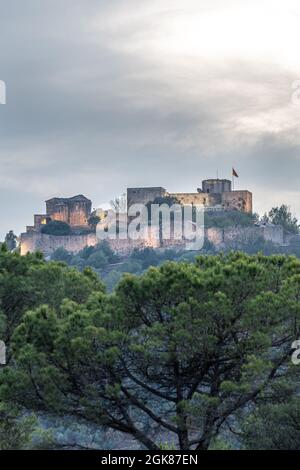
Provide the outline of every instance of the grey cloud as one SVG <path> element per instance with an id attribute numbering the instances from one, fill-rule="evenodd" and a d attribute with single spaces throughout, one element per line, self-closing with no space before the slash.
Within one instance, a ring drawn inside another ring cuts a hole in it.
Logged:
<path id="1" fill-rule="evenodd" d="M 282 187 L 282 202 L 291 200 L 290 191 L 297 191 L 299 163 L 298 150 L 300 141 L 298 127 L 300 112 L 290 107 L 290 84 L 296 77 L 280 66 L 260 63 L 243 59 L 225 63 L 190 57 L 170 58 L 149 53 L 144 41 L 159 28 L 159 4 L 164 12 L 164 22 L 175 13 L 169 0 L 151 3 L 126 0 L 101 1 L 65 0 L 29 0 L 25 2 L 0 0 L 1 18 L 0 78 L 7 82 L 8 104 L 0 107 L 0 174 L 1 235 L 13 227 L 18 233 L 32 222 L 32 213 L 43 210 L 43 200 L 57 194 L 68 195 L 83 193 L 92 198 L 95 206 L 123 192 L 127 185 L 162 185 L 171 190 L 194 190 L 203 177 L 214 176 L 218 168 L 220 175 L 229 176 L 232 163 L 239 168 L 241 176 L 238 184 L 259 191 L 264 188 L 272 193 L 277 186 Z M 285 128 L 270 132 L 268 120 L 277 117 L 280 124 L 286 124 Z M 132 11 L 133 20 L 127 21 L 124 17 L 125 11 L 129 17 Z"/>

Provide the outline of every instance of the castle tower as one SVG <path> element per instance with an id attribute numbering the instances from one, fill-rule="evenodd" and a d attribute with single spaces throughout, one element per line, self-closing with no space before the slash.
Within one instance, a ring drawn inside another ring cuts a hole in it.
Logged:
<path id="1" fill-rule="evenodd" d="M 223 192 L 227 192 L 231 191 L 231 181 L 226 179 L 207 179 L 202 181 L 202 192 L 205 193 L 222 194 Z"/>
<path id="2" fill-rule="evenodd" d="M 84 226 L 88 224 L 88 219 L 91 213 L 92 202 L 83 195 L 78 195 L 70 198 L 53 198 L 46 201 L 46 214 L 51 217 L 51 220 L 56 220 L 65 222 L 73 226 Z"/>

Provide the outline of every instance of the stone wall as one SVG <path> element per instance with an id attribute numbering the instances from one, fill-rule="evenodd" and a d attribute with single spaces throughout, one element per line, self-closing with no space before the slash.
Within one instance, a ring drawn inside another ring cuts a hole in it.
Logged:
<path id="1" fill-rule="evenodd" d="M 225 247 L 236 249 L 240 241 L 249 242 L 259 236 L 276 244 L 281 245 L 285 243 L 284 235 L 282 227 L 276 226 L 250 226 L 252 227 L 220 228 L 209 228 L 205 229 L 205 238 L 214 244 L 217 249 L 221 249 Z M 81 250 L 86 246 L 94 246 L 99 242 L 95 234 L 60 236 L 47 235 L 39 232 L 33 231 L 21 234 L 21 254 L 24 255 L 28 252 L 40 251 L 47 255 L 62 247 L 68 251 L 75 253 Z M 161 247 L 168 248 L 184 248 L 185 244 L 183 241 L 173 240 L 164 240 L 162 245 L 156 235 L 147 239 L 129 240 L 125 239 L 107 240 L 114 251 L 124 255 L 128 254 L 136 248 L 141 249 L 147 247 L 157 248 Z"/>
<path id="2" fill-rule="evenodd" d="M 91 201 L 83 196 L 79 195 L 71 198 L 54 198 L 46 201 L 46 214 L 54 220 L 65 222 L 72 226 L 82 226 L 86 225 L 89 217 L 91 213 Z"/>
<path id="3" fill-rule="evenodd" d="M 96 234 L 76 235 L 62 236 L 56 236 L 45 234 L 38 232 L 21 233 L 21 255 L 25 255 L 29 252 L 42 251 L 46 256 L 49 255 L 59 248 L 63 248 L 70 252 L 76 253 L 83 249 L 86 246 L 95 246 L 99 241 L 96 236 Z M 160 241 L 154 238 L 147 240 L 126 240 L 117 239 L 108 241 L 112 249 L 117 252 L 124 255 L 128 254 L 136 248 L 141 249 L 147 247 L 160 248 Z"/>
<path id="4" fill-rule="evenodd" d="M 223 228 L 225 229 L 213 228 L 205 229 L 205 237 L 214 244 L 218 249 L 226 246 L 230 248 L 235 249 L 239 242 L 249 242 L 258 237 L 262 237 L 264 240 L 269 241 L 277 245 L 284 245 L 286 242 L 282 226 L 269 225 L 265 226 L 234 227 Z"/>
<path id="5" fill-rule="evenodd" d="M 30 232 L 21 234 L 21 255 L 24 255 L 29 252 L 41 251 L 46 255 L 50 254 L 60 247 L 62 247 L 68 251 L 76 253 L 82 249 L 86 246 L 94 246 L 97 242 L 95 234 L 76 235 L 62 236 L 55 236 L 51 235 L 43 234 L 39 232 Z"/>
<path id="6" fill-rule="evenodd" d="M 202 181 L 202 191 L 205 193 L 222 193 L 226 191 L 231 191 L 231 181 L 226 179 L 208 179 Z"/>
<path id="7" fill-rule="evenodd" d="M 207 207 L 219 207 L 228 210 L 233 210 L 235 209 L 243 212 L 252 213 L 252 193 L 246 190 L 230 191 L 231 183 L 229 180 L 205 180 L 203 183 L 203 189 L 192 193 L 168 193 L 163 187 L 135 188 L 127 188 L 127 208 L 131 207 L 134 204 L 146 204 L 155 200 L 155 199 L 169 196 L 177 199 L 179 203 L 189 205 L 203 205 Z"/>
<path id="8" fill-rule="evenodd" d="M 53 205 L 53 208 L 48 202 L 47 205 L 47 213 L 51 218 L 51 220 L 59 221 L 62 222 L 69 223 L 69 209 L 67 205 L 67 204 Z"/>
<path id="9" fill-rule="evenodd" d="M 160 187 L 149 187 L 147 188 L 127 188 L 127 208 L 131 207 L 134 204 L 143 204 L 145 205 L 159 197 L 163 197 L 166 195 L 166 191 L 164 188 Z"/>
<path id="10" fill-rule="evenodd" d="M 248 213 L 252 213 L 252 193 L 246 190 L 240 190 L 238 191 L 231 191 L 222 193 L 222 205 L 224 209 L 235 209 L 244 212 Z"/>
<path id="11" fill-rule="evenodd" d="M 262 225 L 259 227 L 261 234 L 265 240 L 267 240 L 271 241 L 276 244 L 282 245 L 286 242 L 283 228 L 280 226 L 268 224 L 266 226 Z"/>
<path id="12" fill-rule="evenodd" d="M 224 231 L 223 229 L 215 228 L 207 228 L 209 229 L 205 229 L 205 238 L 212 243 L 217 247 L 219 247 L 223 244 L 224 240 Z"/>
<path id="13" fill-rule="evenodd" d="M 221 204 L 221 195 L 219 194 L 201 193 L 170 193 L 169 195 L 172 197 L 176 198 L 180 204 L 185 205 L 199 205 L 209 207 L 215 206 Z"/>

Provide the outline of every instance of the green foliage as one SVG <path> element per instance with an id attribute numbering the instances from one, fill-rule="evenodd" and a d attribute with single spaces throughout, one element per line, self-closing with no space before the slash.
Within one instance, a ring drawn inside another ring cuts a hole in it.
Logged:
<path id="1" fill-rule="evenodd" d="M 112 292 L 115 286 L 117 285 L 121 278 L 122 274 L 120 271 L 115 270 L 111 270 L 106 276 L 104 280 L 105 282 L 106 287 L 108 291 L 108 292 Z M 126 271 L 129 272 L 131 271 Z"/>
<path id="2" fill-rule="evenodd" d="M 263 218 L 265 222 L 270 222 L 273 224 L 282 226 L 288 232 L 296 234 L 299 233 L 299 227 L 298 220 L 291 214 L 290 209 L 287 205 L 281 205 L 280 207 L 276 207 L 272 208 L 270 212 Z"/>
<path id="3" fill-rule="evenodd" d="M 57 236 L 66 236 L 71 234 L 72 232 L 70 225 L 65 222 L 54 220 L 55 221 L 51 221 L 47 224 L 42 227 L 41 232 L 44 234 L 52 235 Z"/>
<path id="4" fill-rule="evenodd" d="M 212 443 L 209 448 L 209 450 L 220 450 L 224 451 L 229 450 L 233 450 L 232 446 L 225 440 L 219 437 L 212 442 Z"/>
<path id="5" fill-rule="evenodd" d="M 96 228 L 98 224 L 100 221 L 100 217 L 96 215 L 91 215 L 89 219 L 88 220 L 88 225 L 94 230 L 96 230 Z"/>
<path id="6" fill-rule="evenodd" d="M 70 262 L 72 258 L 72 254 L 68 252 L 65 248 L 61 247 L 60 247 L 54 251 L 51 257 L 53 261 L 60 261 L 68 263 Z"/>
<path id="7" fill-rule="evenodd" d="M 242 436 L 245 447 L 249 449 L 266 450 L 300 450 L 300 413 L 299 398 L 284 397 L 285 399 L 280 403 L 265 404 L 258 407 L 242 424 Z"/>
<path id="8" fill-rule="evenodd" d="M 160 258 L 160 257 L 157 251 L 152 248 L 146 248 L 142 250 L 135 249 L 137 250 L 134 250 L 131 256 L 131 260 L 135 261 L 139 261 L 141 264 L 142 269 L 146 269 L 150 266 L 155 266 L 159 264 Z"/>
<path id="9" fill-rule="evenodd" d="M 33 416 L 23 417 L 19 417 L 17 413 L 7 409 L 4 404 L 0 402 L 0 450 L 9 450 L 24 449 L 29 446 L 32 438 L 33 433 L 36 427 L 36 420 Z"/>
<path id="10" fill-rule="evenodd" d="M 0 325 L 2 334 L 1 339 L 8 343 L 14 329 L 19 323 L 23 315 L 27 310 L 32 309 L 42 304 L 46 304 L 54 308 L 59 308 L 65 298 L 72 300 L 79 303 L 85 302 L 91 293 L 96 289 L 104 291 L 104 287 L 97 277 L 92 271 L 88 270 L 81 274 L 78 270 L 68 268 L 64 263 L 54 262 L 46 263 L 40 253 L 26 255 L 22 257 L 19 254 L 0 251 Z"/>
<path id="11" fill-rule="evenodd" d="M 78 253 L 74 255 L 68 252 L 62 248 L 60 248 L 53 253 L 51 257 L 54 260 L 59 260 L 64 261 L 71 266 L 77 267 L 81 272 L 84 268 L 89 266 L 100 272 L 104 269 L 110 264 L 117 262 L 119 258 L 112 250 L 107 242 L 108 241 L 103 241 L 95 246 L 87 246 Z"/>
<path id="12" fill-rule="evenodd" d="M 110 291 L 114 288 L 121 277 L 123 273 L 142 274 L 149 266 L 161 264 L 167 260 L 179 260 L 183 255 L 183 251 L 169 250 L 155 250 L 151 248 L 146 248 L 141 250 L 135 249 L 126 259 L 122 259 L 112 251 L 106 240 L 95 246 L 88 246 L 75 255 L 70 254 L 61 248 L 52 254 L 52 259 L 65 261 L 71 266 L 77 267 L 81 271 L 87 266 L 93 267 L 101 277 Z M 193 262 L 195 258 L 195 252 L 190 257 Z M 212 248 L 208 243 L 207 248 Z"/>
<path id="13" fill-rule="evenodd" d="M 201 252 L 206 252 L 210 254 L 212 254 L 216 253 L 216 250 L 214 244 L 206 238 L 205 238 L 204 242 L 203 247 L 201 250 Z"/>
<path id="14" fill-rule="evenodd" d="M 54 443 L 51 431 L 47 431 L 41 428 L 40 427 L 37 417 L 32 413 L 21 413 L 13 406 L 8 406 L 4 403 L 0 401 L 0 450 L 18 450 L 41 449 L 52 448 Z"/>
<path id="15" fill-rule="evenodd" d="M 5 238 L 5 243 L 8 250 L 9 251 L 14 251 L 17 247 L 17 241 L 16 243 L 17 237 L 11 229 L 6 235 Z"/>
<path id="16" fill-rule="evenodd" d="M 95 247 L 91 246 L 87 246 L 83 248 L 78 255 L 80 257 L 84 260 L 87 260 L 91 254 L 93 254 L 95 251 Z"/>
<path id="17" fill-rule="evenodd" d="M 95 252 L 90 255 L 87 261 L 88 265 L 98 269 L 102 268 L 108 264 L 108 260 L 103 251 L 100 251 L 100 250 Z"/>
<path id="18" fill-rule="evenodd" d="M 226 251 L 236 250 L 251 254 L 263 253 L 264 255 L 268 255 L 280 253 L 281 247 L 279 247 L 269 240 L 265 240 L 262 236 L 255 234 L 247 232 L 247 229 L 241 230 L 239 234 L 227 243 Z"/>
<path id="19" fill-rule="evenodd" d="M 255 447 L 251 425 L 253 410 L 263 410 L 262 406 L 279 407 L 284 403 L 292 406 L 293 400 L 299 406 L 299 397 L 289 391 L 299 380 L 299 371 L 290 361 L 291 343 L 299 337 L 300 303 L 300 262 L 296 258 L 281 256 L 249 256 L 241 253 L 213 256 L 200 256 L 194 264 L 168 262 L 159 267 L 151 267 L 143 276 L 124 275 L 113 294 L 107 294 L 91 269 L 81 274 L 58 263 L 46 263 L 34 257 L 22 258 L 2 252 L 4 266 L 18 272 L 20 285 L 23 272 L 26 282 L 34 274 L 35 297 L 19 317 L 10 347 L 11 362 L 0 373 L 0 399 L 15 406 L 59 416 L 79 417 L 94 426 L 114 429 L 131 436 L 145 448 L 158 450 L 164 441 L 172 443 L 178 448 L 203 450 L 220 446 L 227 449 L 222 433 L 232 422 L 238 423 L 249 447 Z M 262 436 L 270 436 L 270 428 L 258 428 Z M 86 284 L 85 290 L 81 290 L 81 283 Z M 287 410 L 280 408 L 279 416 Z"/>
<path id="20" fill-rule="evenodd" d="M 34 308 L 40 308 L 39 326 L 36 330 L 37 335 L 41 334 L 44 328 L 51 330 L 51 321 L 46 312 L 48 307 L 40 307 L 42 304 L 46 304 L 57 312 L 67 312 L 66 299 L 73 301 L 78 305 L 88 299 L 91 293 L 95 291 L 104 292 L 104 287 L 93 271 L 87 269 L 81 274 L 77 270 L 68 268 L 65 264 L 53 262 L 46 263 L 40 253 L 30 254 L 23 257 L 15 253 L 10 253 L 5 250 L 0 250 L 0 339 L 5 341 L 7 348 L 7 354 L 8 364 L 13 363 L 13 356 L 10 341 L 15 328 L 21 323 L 24 314 Z M 0 449 L 18 449 L 29 448 L 34 440 L 34 448 L 49 446 L 48 437 L 40 430 L 34 417 L 20 413 L 18 407 L 11 403 L 7 406 L 0 398 Z M 5 367 L 1 367 L 0 376 L 4 371 Z"/>
<path id="21" fill-rule="evenodd" d="M 111 264 L 112 263 L 118 261 L 119 258 L 118 257 L 111 248 L 109 244 L 106 240 L 105 240 L 96 245 L 95 249 L 97 250 L 101 250 Z"/>
<path id="22" fill-rule="evenodd" d="M 205 227 L 208 228 L 214 227 L 217 228 L 223 228 L 236 226 L 245 227 L 253 225 L 256 217 L 256 215 L 245 213 L 238 211 L 206 211 L 204 216 L 205 218 Z"/>

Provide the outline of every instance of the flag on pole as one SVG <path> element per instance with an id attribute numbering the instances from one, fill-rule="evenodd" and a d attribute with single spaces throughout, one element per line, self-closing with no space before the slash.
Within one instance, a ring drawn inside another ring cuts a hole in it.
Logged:
<path id="1" fill-rule="evenodd" d="M 232 168 L 232 176 L 237 177 L 238 179 L 239 176 L 235 170 L 236 169 Z"/>

